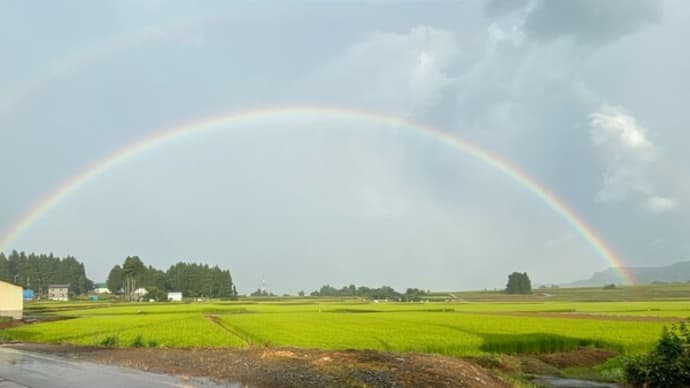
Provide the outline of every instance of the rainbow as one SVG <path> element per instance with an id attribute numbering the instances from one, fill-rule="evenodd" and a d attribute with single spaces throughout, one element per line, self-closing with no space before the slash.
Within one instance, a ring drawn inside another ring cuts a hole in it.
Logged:
<path id="1" fill-rule="evenodd" d="M 500 156 L 469 141 L 422 123 L 407 118 L 371 111 L 339 107 L 281 106 L 230 112 L 159 131 L 132 144 L 119 149 L 88 167 L 60 185 L 20 216 L 0 237 L 0 252 L 9 249 L 10 245 L 53 207 L 78 189 L 110 169 L 136 156 L 166 143 L 185 139 L 201 133 L 223 128 L 231 124 L 241 124 L 255 119 L 293 117 L 297 115 L 318 118 L 345 118 L 365 120 L 385 125 L 404 128 L 458 150 L 479 160 L 496 169 L 533 194 L 557 214 L 579 234 L 609 265 L 617 270 L 622 280 L 628 284 L 634 284 L 634 278 L 617 255 L 606 243 L 603 238 L 564 202 L 545 186 Z"/>

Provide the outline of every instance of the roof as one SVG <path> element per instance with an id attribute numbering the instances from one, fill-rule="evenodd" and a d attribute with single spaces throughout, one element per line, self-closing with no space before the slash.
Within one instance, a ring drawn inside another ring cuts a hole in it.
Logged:
<path id="1" fill-rule="evenodd" d="M 12 286 L 22 288 L 22 287 L 18 285 L 11 282 L 4 281 L 0 280 L 0 283 L 4 283 Z"/>
<path id="2" fill-rule="evenodd" d="M 48 288 L 69 288 L 70 286 L 70 284 L 51 284 L 53 285 L 49 285 Z"/>

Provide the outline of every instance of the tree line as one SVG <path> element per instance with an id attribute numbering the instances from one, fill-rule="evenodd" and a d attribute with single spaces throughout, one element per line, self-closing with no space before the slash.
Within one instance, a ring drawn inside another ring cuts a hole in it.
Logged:
<path id="1" fill-rule="evenodd" d="M 364 286 L 357 287 L 352 284 L 338 289 L 329 285 L 324 285 L 318 290 L 313 291 L 310 296 L 344 297 L 357 297 L 380 300 L 417 301 L 421 300 L 427 296 L 427 292 L 416 288 L 409 288 L 403 293 L 398 292 L 390 286 L 384 286 L 377 288 L 371 288 Z"/>
<path id="2" fill-rule="evenodd" d="M 217 266 L 210 267 L 205 264 L 179 262 L 169 267 L 167 271 L 163 271 L 152 266 L 145 266 L 141 259 L 135 255 L 126 258 L 122 265 L 115 265 L 108 274 L 107 286 L 110 291 L 117 294 L 123 294 L 126 298 L 131 299 L 134 291 L 140 288 L 146 289 L 148 297 L 155 299 L 167 299 L 167 292 L 171 291 L 182 292 L 184 297 L 236 298 L 238 294 L 229 270 L 223 270 Z"/>
<path id="3" fill-rule="evenodd" d="M 57 257 L 52 254 L 38 254 L 13 251 L 7 256 L 0 251 L 0 280 L 17 284 L 28 289 L 32 289 L 37 293 L 43 294 L 47 293 L 48 286 L 52 284 L 70 284 L 69 292 L 73 294 L 82 294 L 93 288 L 93 282 L 86 277 L 84 265 L 73 257 L 69 256 L 63 258 Z"/>
<path id="4" fill-rule="evenodd" d="M 224 270 L 216 266 L 211 267 L 205 264 L 179 262 L 171 266 L 165 271 L 144 264 L 138 256 L 131 256 L 126 258 L 122 265 L 115 265 L 108 274 L 107 285 L 111 292 L 125 295 L 128 299 L 132 297 L 132 293 L 139 288 L 147 289 L 149 297 L 167 300 L 167 291 L 179 291 L 186 297 L 237 298 L 238 294 L 229 270 Z M 0 280 L 14 283 L 40 294 L 46 294 L 49 284 L 70 284 L 70 294 L 84 294 L 93 289 L 93 282 L 86 277 L 84 265 L 71 255 L 62 258 L 49 254 L 39 254 L 13 251 L 7 256 L 0 251 Z M 338 289 L 329 285 L 325 285 L 311 293 L 310 296 L 333 297 L 359 297 L 371 299 L 382 299 L 406 301 L 420 301 L 428 295 L 425 291 L 415 288 L 408 288 L 404 293 L 398 292 L 390 286 L 384 286 L 377 288 L 351 285 Z M 526 273 L 513 272 L 509 276 L 505 291 L 511 294 L 531 294 L 531 281 Z M 259 289 L 251 296 L 267 296 L 271 294 L 264 290 Z"/>

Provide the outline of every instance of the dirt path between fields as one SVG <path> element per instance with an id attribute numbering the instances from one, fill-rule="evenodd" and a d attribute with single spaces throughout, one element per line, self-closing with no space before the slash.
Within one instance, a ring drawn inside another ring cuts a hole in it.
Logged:
<path id="1" fill-rule="evenodd" d="M 206 377 L 223 381 L 237 382 L 257 387 L 349 387 L 353 386 L 380 387 L 412 387 L 427 386 L 450 387 L 509 387 L 510 385 L 488 370 L 462 359 L 424 354 L 403 354 L 364 350 L 329 351 L 309 349 L 254 347 L 243 349 L 177 349 L 155 348 L 116 348 L 80 347 L 67 345 L 23 344 L 4 345 L 14 348 L 93 362 L 117 365 L 152 372 L 195 377 Z"/>
<path id="2" fill-rule="evenodd" d="M 216 315 L 205 315 L 206 319 L 212 323 L 218 326 L 222 329 L 227 332 L 231 335 L 241 340 L 246 346 L 251 345 L 251 341 L 243 335 L 234 329 L 230 326 L 221 321 Z"/>

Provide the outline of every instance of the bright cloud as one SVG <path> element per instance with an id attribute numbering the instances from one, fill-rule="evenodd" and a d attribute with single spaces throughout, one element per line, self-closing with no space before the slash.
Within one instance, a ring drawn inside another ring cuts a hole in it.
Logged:
<path id="1" fill-rule="evenodd" d="M 647 208 L 651 213 L 656 214 L 667 212 L 672 210 L 676 208 L 678 203 L 676 199 L 658 196 L 653 196 L 647 199 Z"/>
<path id="2" fill-rule="evenodd" d="M 595 145 L 619 149 L 618 152 L 631 152 L 637 158 L 644 160 L 651 160 L 654 156 L 654 145 L 647 139 L 647 129 L 639 125 L 636 119 L 621 107 L 604 105 L 599 111 L 590 115 L 592 129 L 591 136 Z"/>
<path id="3" fill-rule="evenodd" d="M 644 208 L 653 214 L 665 213 L 677 207 L 677 201 L 673 198 L 658 195 L 656 188 L 653 182 L 651 170 L 660 153 L 658 147 L 649 139 L 648 129 L 639 124 L 636 118 L 622 107 L 616 106 L 603 105 L 598 111 L 590 115 L 590 140 L 599 153 L 601 159 L 606 166 L 603 175 L 603 186 L 598 194 L 597 199 L 602 202 L 618 202 L 626 200 L 632 197 L 641 197 L 644 202 Z"/>
<path id="4" fill-rule="evenodd" d="M 604 105 L 599 111 L 590 115 L 590 138 L 593 145 L 599 152 L 600 157 L 605 165 L 605 170 L 603 174 L 603 186 L 598 194 L 598 200 L 605 202 L 614 202 L 626 200 L 632 193 L 647 195 L 651 195 L 653 190 L 646 177 L 647 166 L 654 158 L 656 151 L 654 145 L 647 139 L 647 129 L 638 124 L 636 119 L 621 107 Z"/>
<path id="5" fill-rule="evenodd" d="M 328 89 L 339 90 L 334 98 L 347 99 L 338 103 L 364 105 L 368 107 L 409 114 L 423 113 L 437 104 L 443 97 L 445 90 L 453 85 L 454 81 L 446 72 L 458 55 L 458 50 L 453 33 L 440 29 L 424 26 L 418 26 L 405 33 L 377 32 L 367 39 L 348 47 L 342 55 L 333 60 L 310 79 L 304 80 L 302 84 L 315 85 L 318 90 Z"/>

